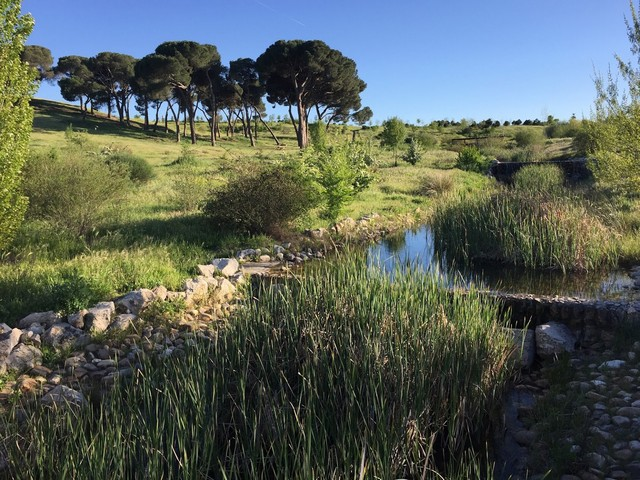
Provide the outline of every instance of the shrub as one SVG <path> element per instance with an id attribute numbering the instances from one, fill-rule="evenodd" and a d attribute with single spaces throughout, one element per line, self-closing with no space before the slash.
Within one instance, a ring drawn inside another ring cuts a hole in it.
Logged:
<path id="1" fill-rule="evenodd" d="M 216 227 L 252 233 L 277 233 L 319 203 L 318 188 L 304 171 L 299 163 L 291 163 L 264 167 L 237 177 L 231 180 L 225 185 L 213 190 L 203 210 Z"/>
<path id="2" fill-rule="evenodd" d="M 30 218 L 45 220 L 83 236 L 98 226 L 108 216 L 111 207 L 126 194 L 130 185 L 127 167 L 119 163 L 107 164 L 104 160 L 75 149 L 68 149 L 60 156 L 53 151 L 47 154 L 32 154 L 24 170 L 24 190 L 30 201 L 27 214 Z"/>
<path id="3" fill-rule="evenodd" d="M 441 195 L 452 190 L 454 186 L 454 182 L 451 176 L 440 172 L 435 172 L 427 175 L 422 178 L 416 193 L 420 195 L 427 196 Z"/>
<path id="4" fill-rule="evenodd" d="M 477 147 L 473 146 L 464 146 L 458 155 L 457 161 L 455 166 L 461 170 L 470 171 L 478 173 L 486 173 L 489 166 L 490 160 L 481 153 Z"/>
<path id="5" fill-rule="evenodd" d="M 366 145 L 358 143 L 350 143 L 323 149 L 307 149 L 306 161 L 310 168 L 310 175 L 319 186 L 323 208 L 321 214 L 323 218 L 335 222 L 343 208 L 350 201 L 359 193 L 367 188 L 374 179 L 368 167 L 373 161 L 369 149 Z"/>
<path id="6" fill-rule="evenodd" d="M 204 173 L 193 167 L 187 167 L 172 182 L 173 195 L 176 206 L 183 211 L 193 211 L 202 206 L 207 199 L 208 194 L 212 187 L 212 176 L 208 173 Z"/>
<path id="7" fill-rule="evenodd" d="M 143 183 L 148 181 L 154 177 L 153 167 L 143 158 L 126 152 L 116 152 L 116 153 L 109 155 L 106 160 L 108 164 L 120 164 L 126 166 L 130 180 L 140 183 Z"/>
<path id="8" fill-rule="evenodd" d="M 197 160 L 191 146 L 187 144 L 182 144 L 181 149 L 181 153 L 179 157 L 170 164 L 172 165 L 195 165 L 197 162 Z"/>
<path id="9" fill-rule="evenodd" d="M 513 185 L 516 190 L 523 194 L 538 195 L 549 197 L 560 196 L 563 190 L 564 178 L 562 170 L 557 165 L 530 165 L 519 170 L 513 177 Z"/>
<path id="10" fill-rule="evenodd" d="M 581 123 L 574 119 L 572 119 L 568 122 L 564 122 L 556 123 L 549 125 L 545 128 L 545 135 L 549 138 L 574 138 L 581 132 L 582 128 Z"/>
<path id="11" fill-rule="evenodd" d="M 403 160 L 412 165 L 416 165 L 422 158 L 422 150 L 419 144 L 413 139 L 411 139 L 408 151 L 402 156 Z"/>
<path id="12" fill-rule="evenodd" d="M 0 20 L 0 85 L 2 85 L 2 98 L 0 102 L 0 249 L 3 249 L 10 244 L 24 216 L 27 206 L 26 198 L 22 194 L 20 185 L 22 180 L 21 171 L 27 158 L 30 132 L 33 118 L 33 111 L 29 104 L 31 98 L 35 90 L 33 69 L 21 60 L 23 46 L 33 27 L 33 18 L 28 15 L 20 15 L 20 2 L 12 1 L 0 1 L 0 10 L 2 16 Z"/>
<path id="13" fill-rule="evenodd" d="M 514 138 L 515 142 L 518 147 L 523 148 L 542 144 L 543 138 L 541 134 L 537 129 L 532 129 L 529 128 L 525 129 L 520 129 L 515 133 Z"/>

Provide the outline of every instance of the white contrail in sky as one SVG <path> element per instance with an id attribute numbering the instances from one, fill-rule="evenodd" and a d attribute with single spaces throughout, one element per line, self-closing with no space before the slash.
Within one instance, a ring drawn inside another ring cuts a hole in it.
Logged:
<path id="1" fill-rule="evenodd" d="M 255 2 L 256 3 L 265 8 L 275 13 L 280 14 L 282 13 L 280 12 L 268 5 L 258 0 L 254 0 Z M 292 17 L 286 16 L 286 18 L 304 27 L 306 27 L 306 25 L 300 21 Z"/>

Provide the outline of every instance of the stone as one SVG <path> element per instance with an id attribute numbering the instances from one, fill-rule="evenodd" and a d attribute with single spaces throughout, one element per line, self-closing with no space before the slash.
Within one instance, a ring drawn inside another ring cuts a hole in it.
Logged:
<path id="1" fill-rule="evenodd" d="M 561 353 L 574 351 L 575 347 L 576 339 L 567 326 L 556 322 L 549 322 L 549 323 L 538 325 L 535 330 L 535 336 L 537 348 L 537 353 L 541 358 L 546 359 L 554 358 Z"/>
<path id="2" fill-rule="evenodd" d="M 58 385 L 42 397 L 41 402 L 45 405 L 56 407 L 81 406 L 86 403 L 86 399 L 82 393 L 64 385 Z"/>
<path id="3" fill-rule="evenodd" d="M 533 364 L 536 352 L 535 347 L 535 335 L 532 330 L 524 329 L 509 329 L 513 339 L 514 349 L 512 356 L 517 360 L 518 364 L 521 368 L 530 368 Z"/>
<path id="4" fill-rule="evenodd" d="M 55 348 L 67 345 L 78 345 L 78 340 L 85 335 L 83 331 L 72 326 L 67 323 L 55 323 L 47 330 L 46 330 L 42 336 L 42 343 Z"/>
<path id="5" fill-rule="evenodd" d="M 102 302 L 91 308 L 90 308 L 84 318 L 85 322 L 85 330 L 95 333 L 104 332 L 108 327 L 110 325 L 112 316 L 115 312 L 116 308 L 114 302 Z"/>
<path id="6" fill-rule="evenodd" d="M 148 289 L 141 289 L 132 291 L 114 300 L 115 308 L 118 313 L 127 314 L 139 315 L 142 310 L 155 300 L 156 296 L 152 290 Z"/>
<path id="7" fill-rule="evenodd" d="M 513 436 L 517 443 L 524 446 L 532 446 L 538 436 L 533 432 L 529 430 L 523 429 L 514 433 Z"/>
<path id="8" fill-rule="evenodd" d="M 0 337 L 0 375 L 6 371 L 6 361 L 9 356 L 14 348 L 18 345 L 22 332 L 20 329 L 12 329 L 4 333 Z"/>
<path id="9" fill-rule="evenodd" d="M 254 249 L 245 249 L 240 251 L 239 251 L 236 256 L 241 260 L 248 258 L 254 257 L 256 254 L 256 250 Z"/>
<path id="10" fill-rule="evenodd" d="M 31 345 L 20 344 L 13 349 L 13 350 L 6 360 L 6 369 L 10 371 L 23 372 L 27 371 L 37 366 L 42 364 L 42 352 L 37 348 Z"/>
<path id="11" fill-rule="evenodd" d="M 161 285 L 156 287 L 152 290 L 156 297 L 157 302 L 158 301 L 164 301 L 166 300 L 168 291 L 166 287 L 165 287 Z"/>
<path id="12" fill-rule="evenodd" d="M 640 417 L 640 408 L 636 407 L 623 407 L 618 409 L 616 413 L 618 415 L 635 418 Z"/>
<path id="13" fill-rule="evenodd" d="M 268 255 L 262 255 L 259 257 L 259 261 L 263 263 L 271 262 L 271 257 Z"/>
<path id="14" fill-rule="evenodd" d="M 597 453 L 593 452 L 586 455 L 585 459 L 588 465 L 595 468 L 600 469 L 604 468 L 606 464 L 606 457 Z"/>
<path id="15" fill-rule="evenodd" d="M 618 450 L 613 453 L 613 457 L 618 460 L 624 461 L 628 461 L 634 457 L 634 453 L 631 450 L 627 449 L 620 449 L 622 450 Z"/>
<path id="16" fill-rule="evenodd" d="M 200 275 L 207 277 L 214 277 L 215 273 L 219 270 L 218 269 L 215 265 L 209 264 L 207 265 L 197 265 L 197 269 L 198 269 Z"/>
<path id="17" fill-rule="evenodd" d="M 184 291 L 186 295 L 186 301 L 189 303 L 194 303 L 206 299 L 208 292 L 208 283 L 204 276 L 191 279 L 187 280 L 184 285 Z"/>
<path id="18" fill-rule="evenodd" d="M 317 228 L 319 229 L 307 230 L 304 232 L 310 237 L 314 239 L 321 239 L 325 237 L 327 233 L 327 229 L 325 228 Z"/>
<path id="19" fill-rule="evenodd" d="M 74 327 L 79 329 L 83 329 L 85 325 L 84 317 L 88 312 L 88 310 L 84 309 L 78 312 L 71 314 L 67 317 L 67 322 Z"/>
<path id="20" fill-rule="evenodd" d="M 219 303 L 222 303 L 223 301 L 231 299 L 236 291 L 236 287 L 228 280 L 225 278 L 219 278 L 217 288 L 214 294 L 214 300 Z"/>
<path id="21" fill-rule="evenodd" d="M 233 275 L 239 270 L 240 266 L 238 260 L 234 258 L 223 258 L 212 260 L 211 265 L 213 265 L 223 276 L 228 277 Z"/>
<path id="22" fill-rule="evenodd" d="M 619 427 L 626 426 L 627 426 L 631 424 L 631 420 L 627 417 L 618 415 L 612 417 L 612 423 Z"/>
<path id="23" fill-rule="evenodd" d="M 109 326 L 107 331 L 124 331 L 128 329 L 137 318 L 136 314 L 121 314 L 117 315 L 113 322 Z"/>
<path id="24" fill-rule="evenodd" d="M 23 329 L 28 328 L 31 324 L 36 323 L 47 325 L 51 325 L 54 323 L 60 322 L 60 316 L 56 313 L 52 311 L 45 312 L 39 312 L 30 314 L 18 321 L 18 328 Z"/>
<path id="25" fill-rule="evenodd" d="M 612 360 L 604 362 L 599 366 L 599 369 L 618 369 L 625 365 L 627 363 L 623 360 Z"/>

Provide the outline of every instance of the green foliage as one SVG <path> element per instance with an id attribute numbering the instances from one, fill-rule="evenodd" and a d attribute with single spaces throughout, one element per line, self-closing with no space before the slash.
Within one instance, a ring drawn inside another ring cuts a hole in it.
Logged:
<path id="1" fill-rule="evenodd" d="M 79 235 L 85 235 L 97 227 L 108 215 L 111 208 L 128 192 L 130 184 L 128 167 L 116 162 L 109 164 L 102 159 L 80 149 L 68 148 L 59 155 L 54 152 L 47 154 L 37 153 L 30 156 L 24 171 L 24 190 L 29 199 L 28 217 L 35 219 L 46 220 Z"/>
<path id="2" fill-rule="evenodd" d="M 452 191 L 454 187 L 454 182 L 451 176 L 440 172 L 433 172 L 426 175 L 421 179 L 417 192 L 419 195 L 428 196 L 441 195 Z"/>
<path id="3" fill-rule="evenodd" d="M 344 206 L 358 194 L 367 188 L 374 179 L 369 167 L 371 156 L 369 148 L 362 143 L 350 143 L 323 149 L 310 149 L 304 158 L 311 169 L 309 173 L 310 177 L 319 184 L 323 206 L 322 217 L 333 222 L 337 220 Z"/>
<path id="4" fill-rule="evenodd" d="M 559 122 L 553 123 L 547 126 L 544 131 L 547 138 L 574 138 L 579 135 L 582 130 L 582 123 L 573 117 L 569 122 Z"/>
<path id="5" fill-rule="evenodd" d="M 430 478 L 457 480 L 491 477 L 491 465 L 482 465 L 483 453 L 473 447 L 485 444 L 492 408 L 500 400 L 513 369 L 508 360 L 512 347 L 496 304 L 473 291 L 466 295 L 442 289 L 436 278 L 417 271 L 391 278 L 367 264 L 365 257 L 349 254 L 349 261 L 326 262 L 299 278 L 286 280 L 276 289 L 264 282 L 247 296 L 253 298 L 235 319 L 217 333 L 215 341 L 196 340 L 181 360 L 147 361 L 132 383 L 120 383 L 99 402 L 75 409 L 61 409 L 54 414 L 36 404 L 22 423 L 16 421 L 17 409 L 0 417 L 10 477 L 66 479 L 71 471 L 76 480 L 100 478 L 227 478 L 231 479 Z"/>
<path id="6" fill-rule="evenodd" d="M 182 165 L 193 166 L 198 162 L 192 148 L 189 144 L 183 143 L 181 146 L 181 153 L 170 165 Z"/>
<path id="7" fill-rule="evenodd" d="M 322 121 L 318 121 L 309 125 L 309 130 L 311 141 L 311 145 L 317 150 L 324 150 L 327 146 L 327 138 L 326 125 Z"/>
<path id="8" fill-rule="evenodd" d="M 403 160 L 412 165 L 416 165 L 422 158 L 423 154 L 422 149 L 419 143 L 412 138 L 410 142 L 409 148 L 407 152 L 402 156 Z"/>
<path id="9" fill-rule="evenodd" d="M 465 146 L 459 153 L 455 167 L 465 171 L 469 171 L 479 173 L 487 173 L 490 161 L 487 157 L 483 155 L 477 147 L 473 146 Z"/>
<path id="10" fill-rule="evenodd" d="M 539 145 L 543 143 L 543 138 L 541 132 L 536 129 L 530 128 L 521 128 L 515 133 L 514 138 L 516 145 L 521 148 L 525 148 L 530 147 L 535 145 Z"/>
<path id="11" fill-rule="evenodd" d="M 619 73 L 625 88 L 621 90 L 618 85 L 618 80 L 609 72 L 607 79 L 599 75 L 595 81 L 597 96 L 595 107 L 595 118 L 586 125 L 590 139 L 591 149 L 587 152 L 595 159 L 591 167 L 598 184 L 620 194 L 632 194 L 636 195 L 640 193 L 640 145 L 638 141 L 640 129 L 640 21 L 632 2 L 630 2 L 631 20 L 626 19 L 628 37 L 632 54 L 636 56 L 634 65 L 631 61 L 627 62 L 616 55 Z"/>
<path id="12" fill-rule="evenodd" d="M 397 167 L 397 149 L 405 140 L 407 133 L 405 123 L 397 117 L 393 117 L 383 122 L 383 130 L 379 135 L 381 141 L 381 145 L 393 149 L 395 164 Z"/>
<path id="13" fill-rule="evenodd" d="M 173 300 L 164 300 L 166 301 L 157 300 L 150 303 L 141 314 L 140 318 L 146 323 L 156 326 L 169 326 L 177 324 L 182 318 L 186 310 L 186 303 L 183 299 L 179 297 Z"/>
<path id="14" fill-rule="evenodd" d="M 138 183 L 146 183 L 154 177 L 154 172 L 152 166 L 143 158 L 124 151 L 119 151 L 107 156 L 106 160 L 108 165 L 117 164 L 125 166 L 128 171 L 128 176 L 131 181 Z"/>
<path id="15" fill-rule="evenodd" d="M 182 169 L 180 176 L 179 174 L 172 182 L 173 196 L 177 208 L 183 211 L 195 211 L 203 205 L 207 198 L 209 191 L 214 187 L 212 175 L 191 166 Z"/>
<path id="16" fill-rule="evenodd" d="M 29 102 L 35 90 L 35 81 L 34 70 L 21 61 L 21 54 L 26 40 L 33 28 L 33 19 L 28 15 L 21 15 L 21 2 L 17 0 L 0 0 L 0 84 L 3 90 L 0 99 L 0 251 L 5 249 L 13 239 L 27 209 L 27 200 L 21 192 L 22 168 L 28 154 L 28 146 L 33 116 L 33 112 Z"/>
<path id="17" fill-rule="evenodd" d="M 454 258 L 464 262 L 483 260 L 497 261 L 532 268 L 550 268 L 564 270 L 589 271 L 614 265 L 617 261 L 617 243 L 612 232 L 584 206 L 570 198 L 546 198 L 533 192 L 524 192 L 518 188 L 496 194 L 485 193 L 452 199 L 437 206 L 433 217 L 432 226 L 438 249 L 447 252 L 448 258 Z"/>
<path id="18" fill-rule="evenodd" d="M 563 193 L 564 187 L 564 176 L 562 171 L 557 165 L 529 165 L 519 170 L 513 177 L 513 186 L 518 192 L 523 194 L 538 195 L 544 197 L 558 197 Z"/>
<path id="19" fill-rule="evenodd" d="M 416 141 L 420 146 L 426 149 L 436 148 L 438 144 L 438 139 L 433 135 L 429 133 L 426 129 L 422 128 L 416 132 L 412 133 L 411 136 L 412 140 Z"/>
<path id="20" fill-rule="evenodd" d="M 292 161 L 286 164 L 267 166 L 246 172 L 231 180 L 225 185 L 214 189 L 204 207 L 204 212 L 211 220 L 214 226 L 227 230 L 234 230 L 253 234 L 260 233 L 276 233 L 290 226 L 292 222 L 318 204 L 319 197 L 316 185 L 310 177 L 304 172 L 300 163 Z"/>

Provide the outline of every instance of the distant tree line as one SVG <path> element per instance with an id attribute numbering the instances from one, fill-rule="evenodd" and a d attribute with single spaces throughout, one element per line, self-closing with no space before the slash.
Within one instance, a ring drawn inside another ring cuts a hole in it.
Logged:
<path id="1" fill-rule="evenodd" d="M 23 48 L 22 59 L 36 70 L 40 80 L 57 82 L 64 100 L 78 103 L 84 115 L 100 108 L 106 108 L 108 116 L 116 115 L 122 124 L 130 124 L 130 104 L 144 118 L 144 128 L 158 128 L 160 113 L 164 112 L 164 127 L 167 131 L 169 122 L 173 122 L 177 142 L 181 136 L 181 122 L 188 126 L 191 142 L 196 143 L 195 120 L 200 114 L 209 121 L 211 145 L 220 137 L 221 121 L 226 125 L 227 135 L 233 135 L 236 123 L 240 122 L 244 134 L 254 146 L 258 121 L 264 125 L 278 144 L 279 140 L 264 121 L 266 107 L 263 100 L 287 107 L 290 120 L 295 130 L 299 147 L 304 149 L 309 143 L 309 118 L 312 113 L 328 127 L 332 123 L 353 121 L 363 126 L 374 114 L 369 107 L 362 108 L 360 95 L 367 85 L 359 78 L 355 62 L 321 41 L 281 40 L 268 47 L 257 59 L 241 58 L 230 62 L 228 66 L 223 65 L 216 46 L 189 41 L 171 41 L 160 44 L 154 52 L 139 59 L 122 53 L 102 52 L 93 57 L 71 56 L 60 57 L 54 66 L 51 51 L 45 47 L 33 45 Z"/>

